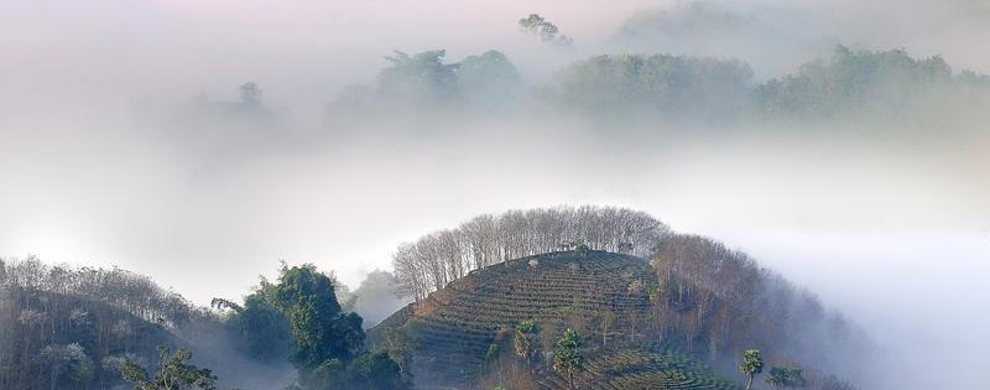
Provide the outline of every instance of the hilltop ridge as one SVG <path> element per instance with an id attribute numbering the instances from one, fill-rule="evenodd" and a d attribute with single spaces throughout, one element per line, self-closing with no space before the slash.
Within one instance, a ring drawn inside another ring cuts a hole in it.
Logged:
<path id="1" fill-rule="evenodd" d="M 650 287 L 656 285 L 656 278 L 648 262 L 642 258 L 600 251 L 578 250 L 523 257 L 476 270 L 400 311 L 372 330 L 368 340 L 388 347 L 397 330 L 405 338 L 407 362 L 418 388 L 473 386 L 499 375 L 498 371 L 514 370 L 516 374 L 527 371 L 518 367 L 505 368 L 506 364 L 513 365 L 512 336 L 514 327 L 524 321 L 534 321 L 540 329 L 539 356 L 529 369 L 528 385 L 536 388 L 565 389 L 569 384 L 549 368 L 550 350 L 565 328 L 574 328 L 584 336 L 585 344 L 581 351 L 588 359 L 587 370 L 574 380 L 583 388 L 697 388 L 730 389 L 736 385 L 716 376 L 701 363 L 662 348 L 658 340 L 644 340 L 642 329 L 651 319 Z M 602 324 L 604 313 L 614 318 L 607 325 Z"/>

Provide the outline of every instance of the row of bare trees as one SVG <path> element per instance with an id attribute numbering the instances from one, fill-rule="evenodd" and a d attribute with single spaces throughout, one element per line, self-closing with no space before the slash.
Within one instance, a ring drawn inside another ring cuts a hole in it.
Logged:
<path id="1" fill-rule="evenodd" d="M 76 297 L 105 303 L 123 310 L 146 321 L 160 324 L 172 328 L 180 327 L 199 315 L 207 315 L 204 311 L 196 307 L 176 292 L 163 289 L 148 277 L 117 268 L 107 269 L 46 264 L 36 257 L 31 255 L 23 259 L 0 259 L 0 288 L 16 288 Z"/>
<path id="2" fill-rule="evenodd" d="M 581 206 L 514 210 L 499 214 L 485 214 L 474 218 L 453 229 L 441 230 L 425 236 L 414 242 L 401 245 L 393 256 L 393 265 L 401 293 L 419 300 L 471 271 L 516 258 L 582 247 L 589 249 L 648 256 L 669 230 L 663 223 L 646 213 L 615 207 Z"/>

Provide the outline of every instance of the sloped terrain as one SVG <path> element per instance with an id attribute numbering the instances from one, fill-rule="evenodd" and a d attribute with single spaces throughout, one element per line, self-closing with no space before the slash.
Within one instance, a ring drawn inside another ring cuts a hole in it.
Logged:
<path id="1" fill-rule="evenodd" d="M 655 285 L 655 277 L 648 263 L 641 258 L 598 251 L 571 251 L 516 259 L 473 272 L 401 311 L 373 330 L 369 340 L 380 343 L 385 333 L 398 328 L 409 340 L 407 351 L 411 358 L 411 369 L 418 388 L 452 387 L 471 388 L 472 380 L 488 370 L 489 348 L 501 344 L 503 353 L 511 353 L 510 330 L 521 321 L 536 321 L 540 326 L 543 340 L 540 354 L 545 360 L 562 327 L 577 327 L 590 339 L 581 352 L 588 360 L 585 370 L 574 381 L 579 388 L 612 389 L 728 389 L 734 385 L 717 379 L 699 364 L 671 353 L 658 354 L 639 347 L 637 328 L 646 323 L 650 312 L 649 286 Z M 531 373 L 538 388 L 565 389 L 569 383 L 542 364 L 537 364 Z M 614 315 L 610 344 L 604 343 L 595 321 L 604 311 Z"/>
<path id="2" fill-rule="evenodd" d="M 596 355 L 593 360 L 588 362 L 584 371 L 576 378 L 575 385 L 580 388 L 605 390 L 622 389 L 712 389 L 734 389 L 737 385 L 713 373 L 704 365 L 692 358 L 669 351 L 661 353 L 652 353 L 633 350 L 617 350 Z M 540 385 L 548 389 L 563 389 L 569 385 L 558 376 L 548 375 Z"/>

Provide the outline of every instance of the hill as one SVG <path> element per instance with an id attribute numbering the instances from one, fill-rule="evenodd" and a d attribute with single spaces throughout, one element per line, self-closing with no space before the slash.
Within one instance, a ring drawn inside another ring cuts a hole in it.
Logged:
<path id="1" fill-rule="evenodd" d="M 387 348 L 405 347 L 396 355 L 403 355 L 418 388 L 480 385 L 486 382 L 506 382 L 505 376 L 514 377 L 512 388 L 562 389 L 568 387 L 567 381 L 548 366 L 553 345 L 567 327 L 577 330 L 586 340 L 580 352 L 587 358 L 586 370 L 575 377 L 575 384 L 583 388 L 611 389 L 616 388 L 727 389 L 737 387 L 731 382 L 720 378 L 698 361 L 666 349 L 659 340 L 648 339 L 643 329 L 652 319 L 650 286 L 656 286 L 656 277 L 648 262 L 638 257 L 598 251 L 578 250 L 526 257 L 497 264 L 473 272 L 390 317 L 370 333 L 369 340 Z M 525 321 L 533 321 L 539 330 L 537 357 L 527 365 L 512 357 L 514 328 Z"/>
<path id="2" fill-rule="evenodd" d="M 146 368 L 156 367 L 160 359 L 158 346 L 193 350 L 193 363 L 209 367 L 222 378 L 220 384 L 247 390 L 276 388 L 288 382 L 296 374 L 283 362 L 264 364 L 254 361 L 241 353 L 243 340 L 228 330 L 219 314 L 193 305 L 176 293 L 162 288 L 148 277 L 116 268 L 104 269 L 45 264 L 34 256 L 21 260 L 0 258 L 0 389 L 37 390 L 49 389 L 80 390 L 122 388 L 127 386 L 119 371 L 121 362 L 130 360 Z"/>

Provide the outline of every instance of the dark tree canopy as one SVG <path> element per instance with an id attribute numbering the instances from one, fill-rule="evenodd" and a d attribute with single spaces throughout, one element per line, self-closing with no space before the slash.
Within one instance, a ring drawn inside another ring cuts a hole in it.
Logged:
<path id="1" fill-rule="evenodd" d="M 263 362 L 276 362 L 288 359 L 292 340 L 289 324 L 285 317 L 270 303 L 262 296 L 258 294 L 252 294 L 245 298 L 244 308 L 229 319 L 227 324 L 240 339 L 240 347 L 248 356 Z"/>
<path id="2" fill-rule="evenodd" d="M 383 351 L 366 352 L 365 347 L 365 334 L 362 328 L 362 318 L 355 313 L 344 311 L 338 301 L 338 286 L 333 276 L 321 273 L 311 264 L 290 267 L 283 264 L 278 280 L 274 283 L 263 280 L 255 292 L 247 297 L 243 309 L 228 320 L 228 325 L 239 332 L 243 345 L 252 356 L 259 360 L 270 362 L 288 358 L 300 372 L 299 382 L 293 386 L 306 390 L 371 389 L 378 390 L 402 389 L 407 386 L 399 365 Z"/>
<path id="3" fill-rule="evenodd" d="M 288 320 L 293 344 L 290 358 L 301 370 L 311 370 L 326 361 L 335 359 L 349 360 L 363 349 L 364 336 L 360 317 L 352 313 L 343 313 L 334 293 L 334 283 L 330 277 L 317 271 L 315 266 L 308 264 L 289 268 L 284 267 L 279 278 L 272 291 L 275 305 Z"/>

